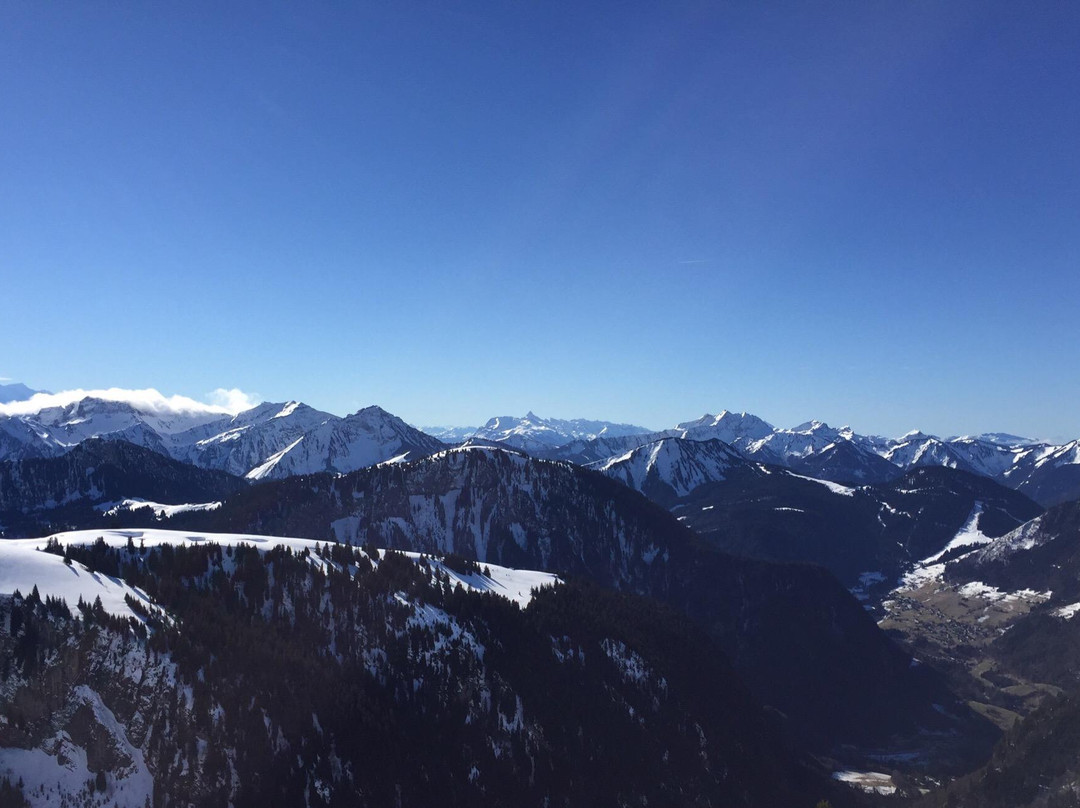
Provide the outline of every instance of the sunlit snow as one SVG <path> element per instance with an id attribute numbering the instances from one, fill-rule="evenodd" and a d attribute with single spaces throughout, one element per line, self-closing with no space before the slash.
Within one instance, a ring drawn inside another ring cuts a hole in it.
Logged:
<path id="1" fill-rule="evenodd" d="M 244 534 L 200 533 L 159 529 L 122 529 L 118 530 L 87 530 L 64 532 L 46 538 L 0 540 L 0 595 L 7 595 L 19 590 L 25 597 L 36 584 L 41 598 L 56 597 L 64 599 L 72 609 L 80 598 L 90 604 L 99 596 L 105 611 L 120 616 L 137 616 L 124 600 L 127 595 L 149 607 L 153 606 L 144 593 L 118 578 L 90 571 L 80 563 L 65 564 L 63 557 L 43 551 L 48 539 L 55 538 L 62 546 L 92 544 L 100 538 L 110 547 L 125 547 L 130 540 L 136 547 L 156 548 L 166 544 L 177 545 L 213 543 L 223 546 L 250 545 L 264 551 L 284 546 L 295 552 L 314 551 L 317 545 L 327 546 L 332 543 L 299 538 L 286 538 Z M 403 554 L 417 563 L 425 563 L 434 575 L 438 571 L 445 573 L 453 586 L 459 584 L 468 591 L 488 592 L 502 596 L 523 607 L 529 603 L 535 589 L 559 583 L 557 576 L 546 572 L 512 569 L 493 564 L 483 564 L 480 573 L 462 574 L 450 569 L 439 559 L 412 552 Z M 381 549 L 373 560 L 377 563 L 387 552 Z"/>

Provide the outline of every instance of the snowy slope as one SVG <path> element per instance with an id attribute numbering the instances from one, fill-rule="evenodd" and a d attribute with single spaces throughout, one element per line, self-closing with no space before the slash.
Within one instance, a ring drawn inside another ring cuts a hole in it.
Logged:
<path id="1" fill-rule="evenodd" d="M 1032 443 L 1021 438 L 1017 438 L 1015 443 L 1009 445 L 980 437 L 965 437 L 952 438 L 946 442 L 956 457 L 961 458 L 972 470 L 985 476 L 996 478 L 1008 471 Z"/>
<path id="2" fill-rule="evenodd" d="M 125 499 L 118 502 L 110 502 L 97 504 L 94 508 L 107 516 L 113 516 L 123 513 L 134 513 L 144 509 L 158 518 L 168 518 L 185 513 L 215 510 L 221 506 L 221 501 L 201 503 L 189 503 L 173 504 L 161 503 L 140 499 Z"/>
<path id="3" fill-rule="evenodd" d="M 192 430 L 179 437 L 174 453 L 177 457 L 200 467 L 217 469 L 239 476 L 247 475 L 255 468 L 267 463 L 271 457 L 285 450 L 297 441 L 337 417 L 291 400 L 283 403 L 265 403 L 237 415 L 227 421 Z"/>
<path id="4" fill-rule="evenodd" d="M 632 450 L 620 456 L 591 464 L 587 466 L 623 483 L 636 490 L 648 493 L 651 486 L 667 487 L 677 497 L 684 497 L 703 484 L 724 480 L 727 472 L 734 465 L 743 466 L 748 463 L 733 447 L 719 440 L 700 441 L 668 438 Z"/>
<path id="5" fill-rule="evenodd" d="M 295 551 L 313 550 L 316 542 L 303 539 L 284 539 L 234 534 L 194 534 L 178 531 L 152 529 L 134 530 L 88 530 L 64 532 L 42 538 L 5 540 L 0 542 L 0 595 L 8 595 L 18 590 L 25 596 L 37 585 L 42 600 L 49 596 L 63 598 L 72 609 L 80 598 L 90 604 L 99 596 L 106 611 L 121 616 L 137 616 L 125 602 L 125 596 L 130 595 L 147 604 L 148 598 L 119 579 L 91 572 L 76 562 L 68 567 L 61 556 L 43 551 L 47 543 L 52 538 L 62 545 L 89 545 L 101 538 L 109 547 L 125 547 L 130 541 L 137 547 L 155 548 L 166 544 L 179 545 L 213 541 L 224 546 L 246 543 L 265 550 L 283 545 Z"/>
<path id="6" fill-rule="evenodd" d="M 192 732 L 200 687 L 221 685 L 220 674 L 186 671 L 172 653 L 152 652 L 137 633 L 123 627 L 102 631 L 89 619 L 79 625 L 68 620 L 54 624 L 61 635 L 42 655 L 44 662 L 27 676 L 19 676 L 20 664 L 7 657 L 0 697 L 0 775 L 19 785 L 30 807 L 79 806 L 86 808 L 142 808 L 176 792 L 168 776 L 204 778 L 184 805 L 217 804 L 198 798 L 199 789 L 215 781 L 201 767 L 209 745 L 217 744 L 225 760 L 236 760 L 239 743 L 222 741 L 221 729 L 229 702 L 217 691 L 207 700 L 213 717 L 209 729 L 177 741 L 177 732 Z M 7 616 L 34 608 L 27 602 L 36 586 L 40 598 L 66 599 L 73 612 L 80 598 L 89 605 L 99 598 L 106 613 L 142 621 L 139 611 L 163 613 L 139 590 L 118 579 L 90 571 L 80 563 L 43 550 L 47 539 L 0 542 L 0 604 L 7 610 L 0 626 L 15 625 Z M 419 633 L 431 638 L 412 673 L 418 678 L 437 670 L 449 672 L 453 660 L 452 692 L 466 683 L 460 649 L 482 664 L 484 649 L 473 634 L 472 621 L 399 591 L 393 595 L 393 613 L 414 638 Z M 221 546 L 252 545 L 263 551 L 282 546 L 304 554 L 307 562 L 316 567 L 336 566 L 326 542 L 318 555 L 315 541 L 232 534 L 195 534 L 158 530 L 68 532 L 49 537 L 63 547 L 104 541 L 110 547 L 155 547 L 214 543 Z M 458 573 L 437 559 L 406 554 L 434 582 L 448 581 L 450 587 L 497 594 L 524 608 L 536 589 L 558 583 L 554 575 L 488 566 L 477 572 Z M 378 616 L 375 631 L 357 630 L 359 641 L 366 643 L 355 659 L 367 662 L 373 681 L 401 679 L 388 663 L 386 636 L 396 636 L 386 617 Z M 200 633 L 182 612 L 162 616 L 198 640 Z M 320 739 L 323 731 L 313 711 L 305 749 Z M 231 553 L 219 555 L 219 568 L 227 576 L 236 570 Z M 271 711 L 259 712 L 267 727 L 279 731 L 280 717 Z M 321 615 L 333 629 L 333 589 L 324 594 L 330 606 Z M 366 555 L 376 567 L 387 558 L 384 550 Z M 251 706 L 264 696 L 257 686 L 251 690 Z M 336 664 L 331 640 L 326 665 Z M 49 639 L 34 633 L 32 642 L 44 645 Z M 21 602 L 6 599 L 16 591 L 22 595 Z M 142 604 L 133 611 L 126 597 Z M 165 755 L 158 755 L 164 737 Z M 284 598 L 299 597 L 294 589 Z"/>
<path id="7" fill-rule="evenodd" d="M 105 611 L 116 615 L 136 617 L 136 613 L 125 603 L 125 597 L 131 597 L 148 606 L 152 605 L 144 594 L 118 579 L 91 572 L 78 561 L 66 566 L 63 557 L 42 551 L 46 540 L 12 540 L 0 541 L 0 595 L 9 595 L 17 591 L 26 597 L 36 586 L 42 599 L 56 597 L 64 599 L 73 610 L 80 599 L 90 605 L 100 596 Z M 84 543 L 92 543 L 102 533 L 95 532 L 85 537 Z M 126 536 L 116 540 L 126 544 Z"/>
<path id="8" fill-rule="evenodd" d="M 326 471 L 344 473 L 385 462 L 417 459 L 446 448 L 442 442 L 408 425 L 401 419 L 373 405 L 344 418 L 331 417 L 245 474 L 250 479 L 275 478 Z"/>
<path id="9" fill-rule="evenodd" d="M 1055 538 L 1054 534 L 1046 532 L 1043 528 L 1044 517 L 1040 516 L 1020 526 L 1014 530 L 999 538 L 988 543 L 974 555 L 972 560 L 977 564 L 1007 560 L 1019 553 L 1033 549 Z"/>
<path id="10" fill-rule="evenodd" d="M 90 530 L 63 532 L 44 538 L 0 541 L 0 597 L 19 591 L 26 597 L 36 585 L 41 598 L 52 597 L 63 598 L 72 609 L 80 598 L 90 605 L 99 596 L 106 611 L 115 615 L 138 617 L 125 600 L 126 595 L 148 606 L 153 606 L 145 594 L 119 579 L 91 572 L 77 561 L 67 566 L 62 556 L 43 551 L 47 542 L 53 538 L 62 545 L 89 545 L 101 539 L 110 547 L 126 547 L 130 541 L 136 547 L 156 548 L 165 545 L 183 545 L 213 543 L 224 547 L 242 544 L 252 545 L 263 551 L 285 546 L 296 553 L 307 550 L 313 553 L 317 544 L 328 545 L 307 539 L 272 537 L 247 534 L 201 533 L 156 529 L 134 529 L 130 530 Z M 427 564 L 433 575 L 437 570 L 449 575 L 452 584 L 460 584 L 465 590 L 489 592 L 503 596 L 521 606 L 527 605 L 535 589 L 557 583 L 557 576 L 546 572 L 513 569 L 486 563 L 482 573 L 458 573 L 448 567 L 439 559 L 412 553 L 404 553 L 415 562 Z M 313 556 L 313 563 L 323 563 Z M 386 552 L 378 551 L 380 558 Z"/>
<path id="11" fill-rule="evenodd" d="M 90 438 L 125 440 L 164 453 L 170 453 L 178 435 L 194 428 L 227 420 L 231 414 L 223 407 L 208 405 L 178 396 L 166 397 L 155 390 L 110 390 L 72 391 L 61 394 L 38 394 L 25 401 L 0 405 L 0 460 L 55 456 Z"/>
<path id="12" fill-rule="evenodd" d="M 904 436 L 888 448 L 883 456 L 899 468 L 908 469 L 919 466 L 943 466 L 978 473 L 971 465 L 947 443 L 933 436 L 918 431 L 914 431 Z"/>
<path id="13" fill-rule="evenodd" d="M 898 591 L 911 590 L 931 581 L 941 581 L 944 574 L 946 565 L 943 559 L 947 557 L 956 558 L 958 550 L 965 549 L 969 553 L 993 543 L 994 539 L 984 534 L 979 527 L 979 521 L 985 509 L 984 503 L 976 501 L 968 518 L 957 533 L 937 552 L 916 562 L 911 570 L 904 574 Z M 1021 531 L 1031 522 L 1016 529 Z M 996 541 L 1001 541 L 1006 537 L 1002 537 Z"/>
<path id="14" fill-rule="evenodd" d="M 802 458 L 824 449 L 849 436 L 821 421 L 810 421 L 790 429 L 778 429 L 757 440 L 753 440 L 748 447 L 749 453 L 754 455 L 763 454 L 789 461 L 795 458 Z"/>
<path id="15" fill-rule="evenodd" d="M 675 428 L 679 437 L 692 440 L 707 440 L 716 439 L 742 450 L 753 442 L 761 440 L 773 434 L 775 428 L 757 416 L 744 412 L 737 414 L 724 409 L 717 415 L 706 414 L 696 420 L 680 423 Z"/>
<path id="16" fill-rule="evenodd" d="M 416 458 L 444 448 L 443 443 L 411 427 L 378 407 L 368 407 L 344 418 L 314 409 L 300 402 L 267 403 L 233 414 L 222 408 L 175 397 L 168 399 L 155 391 L 109 390 L 37 396 L 26 402 L 0 406 L 0 460 L 55 457 L 92 438 L 126 441 L 199 467 L 257 479 L 323 471 L 345 472 L 397 458 Z"/>
<path id="17" fill-rule="evenodd" d="M 1002 474 L 1002 481 L 1047 506 L 1054 505 L 1080 498 L 1080 441 L 1075 440 L 1060 446 L 1039 445 L 1018 451 L 1013 465 Z"/>

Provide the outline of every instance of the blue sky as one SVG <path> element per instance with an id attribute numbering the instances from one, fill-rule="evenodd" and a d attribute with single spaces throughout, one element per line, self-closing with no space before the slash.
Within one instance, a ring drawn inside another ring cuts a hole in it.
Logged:
<path id="1" fill-rule="evenodd" d="M 194 396 L 234 386 L 268 400 L 296 398 L 341 414 L 375 402 L 415 423 L 478 423 L 497 413 L 602 418 L 662 427 L 722 408 L 752 411 L 783 427 L 814 417 L 876 433 L 1009 431 L 1059 439 L 1080 436 L 1080 272 L 1080 5 L 981 1 L 880 3 L 634 3 L 90 4 L 10 3 L 0 9 L 0 374 L 42 388 L 147 387 Z"/>

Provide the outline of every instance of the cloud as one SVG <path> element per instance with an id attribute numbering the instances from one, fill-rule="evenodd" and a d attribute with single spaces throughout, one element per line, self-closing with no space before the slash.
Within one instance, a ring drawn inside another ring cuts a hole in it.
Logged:
<path id="1" fill-rule="evenodd" d="M 12 377 L 0 376 L 0 383 L 4 383 L 12 381 Z"/>
<path id="2" fill-rule="evenodd" d="M 211 394 L 212 403 L 206 403 L 181 395 L 165 396 L 153 388 L 134 390 L 116 388 L 87 390 L 77 389 L 55 393 L 39 393 L 24 401 L 0 404 L 0 415 L 26 415 L 36 413 L 46 408 L 67 406 L 87 398 L 95 398 L 126 403 L 141 412 L 154 414 L 177 413 L 214 414 L 231 415 L 253 406 L 254 398 L 236 389 L 229 390 L 219 389 Z"/>
<path id="3" fill-rule="evenodd" d="M 227 389 L 223 388 L 217 388 L 209 394 L 209 398 L 213 405 L 221 407 L 233 414 L 252 408 L 261 403 L 261 398 L 256 394 L 248 394 L 236 388 Z"/>

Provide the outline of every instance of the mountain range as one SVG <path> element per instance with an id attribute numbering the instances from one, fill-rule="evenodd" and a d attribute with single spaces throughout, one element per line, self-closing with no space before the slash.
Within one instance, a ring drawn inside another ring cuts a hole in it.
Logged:
<path id="1" fill-rule="evenodd" d="M 603 422 L 545 420 L 531 413 L 523 418 L 493 418 L 482 430 L 443 428 L 432 431 L 446 440 L 504 443 L 539 457 L 587 464 L 614 458 L 643 445 L 670 438 L 700 441 L 719 440 L 733 447 L 745 458 L 785 467 L 808 476 L 855 485 L 887 482 L 916 467 L 942 466 L 984 476 L 1021 491 L 1045 506 L 1080 496 L 1080 441 L 1057 445 L 1002 433 L 942 438 L 915 430 L 895 439 L 858 434 L 849 427 L 834 428 L 821 421 L 810 421 L 791 428 L 776 428 L 753 414 L 724 411 L 717 415 L 708 414 L 659 432 Z M 585 430 L 567 428 L 567 424 L 588 424 Z"/>
<path id="2" fill-rule="evenodd" d="M 443 443 L 413 428 L 378 407 L 368 407 L 344 418 L 320 411 L 298 402 L 260 405 L 231 417 L 210 409 L 190 410 L 151 408 L 132 402 L 89 397 L 19 415 L 0 415 L 0 460 L 58 457 L 91 437 L 118 440 L 138 445 L 201 468 L 219 470 L 250 479 L 272 478 L 322 471 L 344 472 L 378 463 L 422 456 L 444 447 Z"/>
<path id="3" fill-rule="evenodd" d="M 523 417 L 505 416 L 490 418 L 483 427 L 431 427 L 424 430 L 447 443 L 458 443 L 470 440 L 497 442 L 529 452 L 537 452 L 552 449 L 576 441 L 627 436 L 650 433 L 648 429 L 634 425 L 584 419 L 567 420 L 551 418 L 542 418 L 530 411 Z"/>
<path id="4" fill-rule="evenodd" d="M 173 804 L 164 793 L 195 804 L 263 804 L 273 792 L 310 805 L 399 803 L 512 804 L 546 796 L 550 804 L 625 804 L 641 794 L 656 804 L 810 804 L 861 805 L 860 795 L 837 782 L 959 806 L 992 804 L 999 779 L 1016 805 L 1036 805 L 1044 793 L 1065 794 L 1080 778 L 1053 706 L 1072 716 L 1080 689 L 1080 550 L 1080 451 L 1003 434 L 942 438 L 915 432 L 889 440 L 813 421 L 783 430 L 744 412 L 707 415 L 659 432 L 599 421 L 496 417 L 479 429 L 430 435 L 375 406 L 341 418 L 297 402 L 267 403 L 237 413 L 142 391 L 30 399 L 0 409 L 0 532 L 50 538 L 0 542 L 0 804 L 57 804 Z M 655 763 L 590 777 L 587 764 L 618 750 Z M 1060 751 L 1040 752 L 1040 736 L 1057 731 Z"/>
<path id="5" fill-rule="evenodd" d="M 59 406 L 20 410 L 18 414 L 0 414 L 0 461 L 59 456 L 90 437 L 127 441 L 191 464 L 253 479 L 274 478 L 324 471 L 343 473 L 378 463 L 418 458 L 445 448 L 446 442 L 507 445 L 538 457 L 587 464 L 619 456 L 635 448 L 669 438 L 700 441 L 719 440 L 733 447 L 745 458 L 782 466 L 808 476 L 856 485 L 886 482 L 915 467 L 943 466 L 989 477 L 1047 506 L 1080 496 L 1080 440 L 1057 446 L 1000 433 L 942 439 L 916 430 L 896 439 L 856 434 L 850 427 L 835 428 L 816 420 L 788 429 L 776 428 L 752 414 L 721 411 L 655 433 L 636 426 L 601 421 L 547 419 L 534 415 L 493 418 L 479 429 L 440 428 L 426 434 L 378 407 L 369 407 L 342 418 L 297 402 L 265 403 L 232 416 L 211 409 L 143 407 L 136 402 L 87 397 Z"/>
<path id="6" fill-rule="evenodd" d="M 587 466 L 638 490 L 670 511 L 712 545 L 729 553 L 783 561 L 813 562 L 826 567 L 873 606 L 886 595 L 893 582 L 914 563 L 947 545 L 973 516 L 986 535 L 997 537 L 1039 515 L 1043 508 L 1025 496 L 985 477 L 946 467 L 916 467 L 887 482 L 850 486 L 800 474 L 789 468 L 748 460 L 723 441 L 667 438 Z"/>

